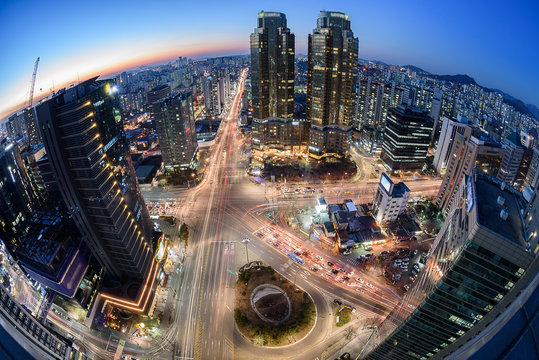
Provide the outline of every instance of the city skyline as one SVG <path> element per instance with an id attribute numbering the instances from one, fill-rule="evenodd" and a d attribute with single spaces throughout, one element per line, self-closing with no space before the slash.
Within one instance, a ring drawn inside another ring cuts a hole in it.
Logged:
<path id="1" fill-rule="evenodd" d="M 45 96 L 53 86 L 57 89 L 98 74 L 107 75 L 142 65 L 168 62 L 179 55 L 197 58 L 249 53 L 249 44 L 244 34 L 251 32 L 256 25 L 251 18 L 261 10 L 282 12 L 287 15 L 289 28 L 296 36 L 296 54 L 307 54 L 307 36 L 314 28 L 312 21 L 320 9 L 347 12 L 354 21 L 354 30 L 359 38 L 360 46 L 359 57 L 402 65 L 411 64 L 436 74 L 468 74 L 483 86 L 499 89 L 523 101 L 538 106 L 539 92 L 535 85 L 539 80 L 539 72 L 530 71 L 537 60 L 539 53 L 531 44 L 539 29 L 533 20 L 539 9 L 539 5 L 528 2 L 508 7 L 500 2 L 466 4 L 409 4 L 406 8 L 398 7 L 396 2 L 380 4 L 347 2 L 336 8 L 329 8 L 321 2 L 310 2 L 307 8 L 301 3 L 244 4 L 230 7 L 211 1 L 207 4 L 210 11 L 202 13 L 196 4 L 152 4 L 153 9 L 166 8 L 172 10 L 152 18 L 145 16 L 151 9 L 124 3 L 101 6 L 106 13 L 99 15 L 91 32 L 78 25 L 80 13 L 90 17 L 93 9 L 100 9 L 99 3 L 89 10 L 85 5 L 62 4 L 61 21 L 46 24 L 40 17 L 52 11 L 38 3 L 21 5 L 13 3 L 3 4 L 0 11 L 5 34 L 11 34 L 4 40 L 4 55 L 0 60 L 1 75 L 4 80 L 0 86 L 0 95 L 6 99 L 0 109 L 1 120 L 22 106 L 27 101 L 33 61 L 40 55 L 41 59 L 36 82 L 35 98 Z M 71 32 L 58 40 L 55 36 L 37 37 L 46 28 L 45 34 L 55 34 L 66 28 L 73 28 Z M 33 25 L 21 27 L 17 14 L 24 13 L 27 21 Z M 421 19 L 421 21 L 405 21 L 408 19 Z"/>
<path id="2" fill-rule="evenodd" d="M 158 0 L 150 4 L 106 3 L 35 5 L 29 11 L 14 4 L 0 5 L 0 26 L 16 30 L 4 43 L 8 56 L 0 57 L 5 83 L 25 77 L 26 59 L 36 53 L 27 106 L 9 116 L 0 133 L 0 359 L 212 359 L 228 360 L 397 359 L 539 359 L 539 347 L 533 332 L 539 325 L 539 130 L 539 111 L 464 75 L 435 76 L 418 68 L 440 74 L 463 73 L 444 69 L 466 67 L 535 97 L 535 50 L 521 44 L 533 42 L 527 19 L 535 12 L 512 16 L 525 7 L 474 6 L 362 2 L 329 9 L 320 2 L 280 4 L 268 8 L 248 2 L 228 6 L 212 2 L 179 5 Z M 17 86 L 4 93 L 0 84 L 1 112 L 17 97 Z M 55 78 L 53 95 L 40 83 Z M 56 73 L 74 81 L 58 83 Z M 10 22 L 1 20 L 11 10 Z M 30 33 L 32 42 L 21 40 Z"/>

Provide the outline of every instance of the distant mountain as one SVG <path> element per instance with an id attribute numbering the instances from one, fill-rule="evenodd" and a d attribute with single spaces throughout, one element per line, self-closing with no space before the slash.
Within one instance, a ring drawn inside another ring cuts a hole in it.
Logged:
<path id="1" fill-rule="evenodd" d="M 432 74 L 416 66 L 412 65 L 405 65 L 401 67 L 404 68 L 409 69 L 414 72 L 427 75 L 432 75 Z"/>
<path id="2" fill-rule="evenodd" d="M 438 79 L 439 80 L 452 82 L 465 85 L 478 85 L 475 80 L 471 77 L 467 75 L 463 74 L 459 74 L 455 75 L 432 75 L 432 78 Z"/>
<path id="3" fill-rule="evenodd" d="M 492 88 L 490 90 L 498 93 L 501 94 L 504 99 L 512 100 L 515 101 L 519 100 L 510 95 L 506 93 L 501 90 Z"/>
<path id="4" fill-rule="evenodd" d="M 492 89 L 484 87 L 476 83 L 475 79 L 467 75 L 461 74 L 456 75 L 433 75 L 430 77 L 440 80 L 444 81 L 448 81 L 465 85 L 474 85 L 481 86 L 483 89 L 501 94 L 505 103 L 510 105 L 514 107 L 518 111 L 529 116 L 535 117 L 536 120 L 539 120 L 539 108 L 533 107 L 538 111 L 534 113 L 525 103 L 520 100 L 498 89 Z"/>
<path id="5" fill-rule="evenodd" d="M 533 117 L 539 121 L 539 108 L 532 104 L 526 104 L 520 100 L 498 89 L 493 89 L 487 88 L 478 84 L 475 79 L 465 74 L 449 75 L 438 75 L 430 73 L 414 65 L 404 65 L 400 68 L 405 68 L 415 72 L 438 80 L 447 81 L 464 85 L 474 85 L 482 87 L 483 89 L 501 94 L 504 102 L 514 107 L 518 111 L 522 113 Z M 373 62 L 388 65 L 381 61 L 362 59 L 360 57 L 359 62 Z"/>
<path id="6" fill-rule="evenodd" d="M 378 60 L 372 60 L 360 58 L 358 60 L 359 63 L 366 63 L 370 62 L 379 64 L 387 66 L 388 64 L 382 61 Z"/>
<path id="7" fill-rule="evenodd" d="M 536 106 L 532 104 L 526 104 L 527 107 L 529 111 L 533 114 L 535 118 L 539 120 L 539 108 Z"/>
<path id="8" fill-rule="evenodd" d="M 539 114 L 533 112 L 529 107 L 529 106 L 533 106 L 536 110 L 538 110 L 535 106 L 531 105 L 526 105 L 525 103 L 518 99 L 498 89 L 488 89 L 502 95 L 504 103 L 508 104 L 512 106 L 518 111 L 524 114 L 534 117 L 538 120 L 539 120 Z"/>

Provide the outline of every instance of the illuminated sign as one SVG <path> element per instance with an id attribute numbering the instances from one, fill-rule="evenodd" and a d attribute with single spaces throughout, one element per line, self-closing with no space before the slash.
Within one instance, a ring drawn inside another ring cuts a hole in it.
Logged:
<path id="1" fill-rule="evenodd" d="M 164 244 L 163 240 L 160 240 L 158 250 L 156 254 L 156 259 L 158 262 L 162 260 L 165 254 L 165 251 Z"/>
<path id="2" fill-rule="evenodd" d="M 380 183 L 386 191 L 386 192 L 390 193 L 392 184 L 393 184 L 389 177 L 384 173 L 383 173 L 381 177 Z"/>
<path id="3" fill-rule="evenodd" d="M 116 136 L 105 145 L 104 150 L 105 152 L 109 150 L 108 149 L 114 145 L 119 139 L 119 135 Z"/>
<path id="4" fill-rule="evenodd" d="M 467 184 L 467 211 L 470 212 L 472 208 L 474 203 L 473 195 L 472 182 L 470 178 Z"/>

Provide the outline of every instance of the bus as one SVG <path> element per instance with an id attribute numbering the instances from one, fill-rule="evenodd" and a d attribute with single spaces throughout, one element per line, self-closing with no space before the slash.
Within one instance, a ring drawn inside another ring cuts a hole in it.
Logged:
<path id="1" fill-rule="evenodd" d="M 288 258 L 289 257 L 296 262 L 301 265 L 303 265 L 305 264 L 305 260 L 304 260 L 298 256 L 293 252 L 289 252 L 288 254 Z"/>

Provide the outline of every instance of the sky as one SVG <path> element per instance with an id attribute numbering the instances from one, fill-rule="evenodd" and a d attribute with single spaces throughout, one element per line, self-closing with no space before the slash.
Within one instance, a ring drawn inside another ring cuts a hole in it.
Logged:
<path id="1" fill-rule="evenodd" d="M 539 1 L 460 0 L 446 1 L 413 0 L 293 1 L 184 1 L 95 0 L 91 1 L 21 1 L 1 0 L 0 5 L 0 120 L 28 100 L 34 62 L 39 55 L 40 61 L 36 80 L 35 97 L 43 96 L 50 91 L 98 74 L 106 75 L 145 64 L 160 62 L 180 56 L 198 58 L 249 53 L 249 36 L 256 24 L 257 13 L 262 10 L 283 12 L 287 15 L 288 26 L 296 36 L 296 54 L 307 54 L 307 36 L 316 25 L 319 10 L 332 10 L 348 13 L 352 29 L 360 42 L 359 58 L 380 60 L 390 64 L 411 64 L 435 74 L 469 74 L 481 85 L 499 89 L 528 103 L 539 104 Z"/>

